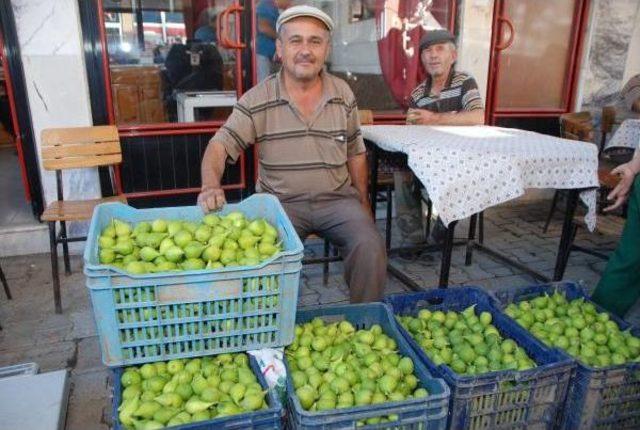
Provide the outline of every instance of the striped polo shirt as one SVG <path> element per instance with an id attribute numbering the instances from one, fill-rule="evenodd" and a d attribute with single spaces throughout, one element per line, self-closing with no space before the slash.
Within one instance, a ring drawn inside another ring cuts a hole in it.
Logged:
<path id="1" fill-rule="evenodd" d="M 410 107 L 422 109 L 440 113 L 445 112 L 469 111 L 483 108 L 483 102 L 476 82 L 473 77 L 465 73 L 452 70 L 447 80 L 439 95 L 434 95 L 431 90 L 431 77 L 428 75 L 425 81 L 415 88 L 410 95 Z"/>
<path id="2" fill-rule="evenodd" d="M 213 137 L 211 142 L 221 142 L 228 155 L 228 162 L 235 162 L 240 154 L 254 143 L 258 143 L 259 173 L 257 190 L 282 196 L 329 192 L 335 191 L 351 184 L 347 163 L 348 158 L 366 151 L 361 133 L 356 101 L 352 91 L 344 81 L 323 71 L 321 77 L 323 84 L 323 93 L 319 108 L 311 119 L 305 121 L 290 99 L 280 73 L 270 76 L 244 94 L 237 103 L 227 121 Z"/>

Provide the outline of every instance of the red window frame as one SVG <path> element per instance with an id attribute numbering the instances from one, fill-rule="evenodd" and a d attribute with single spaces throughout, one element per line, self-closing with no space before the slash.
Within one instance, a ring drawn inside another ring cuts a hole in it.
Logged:
<path id="1" fill-rule="evenodd" d="M 577 0 L 573 13 L 572 22 L 576 27 L 571 37 L 570 44 L 571 51 L 567 68 L 567 82 L 562 93 L 563 106 L 559 108 L 532 109 L 528 108 L 515 108 L 501 109 L 497 108 L 497 96 L 501 57 L 501 51 L 510 45 L 509 41 L 502 42 L 502 22 L 512 26 L 509 19 L 504 15 L 505 4 L 504 0 L 496 0 L 493 12 L 488 84 L 485 117 L 487 124 L 494 125 L 502 118 L 553 118 L 573 110 L 576 98 L 580 71 L 580 62 L 582 58 L 590 7 L 589 0 Z"/>

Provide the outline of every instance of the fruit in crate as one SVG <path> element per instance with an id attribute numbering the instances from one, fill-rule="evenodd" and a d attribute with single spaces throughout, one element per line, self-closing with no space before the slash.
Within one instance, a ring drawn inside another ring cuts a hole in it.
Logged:
<path id="1" fill-rule="evenodd" d="M 141 366 L 127 368 L 121 376 L 122 391 L 118 419 L 126 429 L 157 429 L 250 412 L 267 408 L 264 391 L 250 367 L 248 356 L 242 352 L 238 354 L 224 354 L 186 360 L 181 359 L 164 362 L 148 363 Z"/>
<path id="2" fill-rule="evenodd" d="M 397 352 L 396 342 L 384 333 L 379 325 L 373 325 L 368 329 L 357 330 L 349 321 L 335 322 L 327 325 L 321 318 L 316 318 L 309 322 L 295 327 L 295 337 L 293 343 L 286 348 L 286 355 L 295 393 L 303 409 L 310 411 L 321 411 L 382 403 L 428 396 L 427 390 L 421 386 L 414 372 L 414 364 L 411 358 L 403 356 Z M 399 417 L 392 414 L 368 419 L 357 424 L 373 424 L 396 421 Z"/>
<path id="3" fill-rule="evenodd" d="M 509 304 L 505 309 L 505 313 L 516 321 L 548 346 L 558 347 L 589 366 L 598 367 L 604 367 L 623 364 L 633 361 L 640 361 L 640 338 L 634 336 L 628 331 L 621 331 L 617 323 L 611 320 L 607 312 L 598 312 L 595 306 L 582 298 L 569 301 L 563 293 L 557 291 L 550 295 L 545 295 L 529 300 Z"/>
<path id="4" fill-rule="evenodd" d="M 426 354 L 436 365 L 446 364 L 456 373 L 466 375 L 473 375 L 502 370 L 525 370 L 535 367 L 535 363 L 527 354 L 525 350 L 517 345 L 515 341 L 503 338 L 495 326 L 491 324 L 493 316 L 488 312 L 482 312 L 477 316 L 474 305 L 461 312 L 421 309 L 416 316 L 397 316 L 399 323 L 405 328 Z"/>
<path id="5" fill-rule="evenodd" d="M 98 255 L 100 263 L 113 266 L 133 274 L 140 274 L 187 270 L 218 269 L 226 267 L 241 267 L 254 266 L 277 255 L 281 250 L 281 245 L 276 228 L 263 218 L 250 220 L 241 212 L 235 211 L 223 216 L 212 214 L 205 215 L 200 222 L 158 219 L 140 222 L 134 225 L 115 218 L 102 231 L 98 241 Z"/>

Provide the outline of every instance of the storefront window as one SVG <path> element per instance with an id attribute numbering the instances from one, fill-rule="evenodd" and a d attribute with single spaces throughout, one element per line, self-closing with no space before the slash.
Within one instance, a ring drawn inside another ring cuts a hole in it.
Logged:
<path id="1" fill-rule="evenodd" d="M 223 49 L 218 42 L 216 18 L 233 1 L 149 0 L 104 0 L 103 5 L 114 114 L 117 125 L 135 125 L 170 122 L 187 122 L 223 119 L 227 116 L 236 100 L 235 51 Z"/>
<path id="2" fill-rule="evenodd" d="M 330 72 L 344 79 L 350 85 L 356 96 L 360 108 L 378 111 L 396 111 L 405 109 L 408 96 L 425 76 L 419 58 L 418 48 L 419 40 L 426 29 L 449 28 L 455 1 L 447 0 L 323 0 L 316 0 L 309 3 L 319 7 L 332 17 L 336 25 L 332 41 L 333 45 L 328 67 Z"/>
<path id="3" fill-rule="evenodd" d="M 223 14 L 235 0 L 103 0 L 104 22 L 110 71 L 114 116 L 117 124 L 126 126 L 157 123 L 225 120 L 236 100 L 237 70 L 243 69 L 245 73 L 250 69 L 236 64 L 239 50 L 224 48 L 217 24 L 220 16 L 227 36 L 235 34 L 234 14 Z M 330 72 L 344 79 L 354 91 L 360 107 L 380 112 L 404 110 L 411 91 L 424 77 L 417 47 L 424 30 L 451 26 L 454 0 L 308 0 L 304 2 L 320 8 L 334 18 L 336 26 L 332 41 L 333 46 L 327 66 Z M 273 0 L 253 0 L 253 10 L 260 9 L 260 3 Z M 294 1 L 281 3 L 298 4 Z"/>

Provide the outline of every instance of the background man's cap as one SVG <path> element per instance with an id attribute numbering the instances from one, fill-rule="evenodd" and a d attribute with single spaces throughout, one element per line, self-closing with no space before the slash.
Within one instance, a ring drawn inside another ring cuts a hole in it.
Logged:
<path id="1" fill-rule="evenodd" d="M 450 42 L 454 44 L 456 43 L 456 38 L 447 30 L 443 29 L 434 30 L 428 31 L 423 35 L 420 41 L 419 48 L 420 52 L 425 49 L 433 45 L 443 43 Z"/>
<path id="2" fill-rule="evenodd" d="M 330 16 L 319 9 L 308 5 L 300 5 L 291 7 L 282 12 L 278 18 L 276 24 L 276 31 L 279 32 L 282 25 L 290 20 L 301 17 L 311 17 L 317 19 L 325 24 L 330 33 L 334 27 L 334 23 Z"/>

